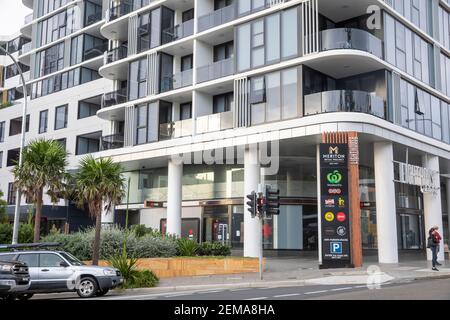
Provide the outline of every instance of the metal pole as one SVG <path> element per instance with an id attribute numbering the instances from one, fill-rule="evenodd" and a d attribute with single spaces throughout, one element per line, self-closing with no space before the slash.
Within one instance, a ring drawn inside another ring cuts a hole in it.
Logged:
<path id="1" fill-rule="evenodd" d="M 263 231 L 264 221 L 262 214 L 260 217 L 260 236 L 261 242 L 259 258 L 259 268 L 260 280 L 263 280 L 263 255 L 264 237 Z"/>
<path id="2" fill-rule="evenodd" d="M 23 149 L 25 145 L 26 124 L 27 108 L 27 88 L 25 79 L 21 68 L 19 64 L 15 58 L 8 52 L 4 48 L 0 47 L 0 50 L 8 56 L 9 56 L 16 66 L 19 72 L 22 83 L 24 98 L 22 120 L 22 125 L 21 140 L 19 154 L 19 162 L 18 164 L 21 168 L 23 161 Z M 13 233 L 12 244 L 17 244 L 18 240 L 19 229 L 20 221 L 20 210 L 21 196 L 20 191 L 18 188 L 16 191 L 16 199 L 14 219 Z"/>

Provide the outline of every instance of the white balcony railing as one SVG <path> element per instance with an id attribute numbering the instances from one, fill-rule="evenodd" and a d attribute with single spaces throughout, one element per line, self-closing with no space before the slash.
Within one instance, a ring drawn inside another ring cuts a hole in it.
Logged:
<path id="1" fill-rule="evenodd" d="M 211 132 L 215 132 L 219 131 L 233 128 L 233 111 L 228 111 L 230 112 L 225 112 L 198 117 L 196 121 L 197 129 L 197 133 L 199 134 Z"/>

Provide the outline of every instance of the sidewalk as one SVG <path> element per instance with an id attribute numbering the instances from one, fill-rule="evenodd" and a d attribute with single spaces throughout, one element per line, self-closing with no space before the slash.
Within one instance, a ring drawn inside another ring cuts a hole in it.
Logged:
<path id="1" fill-rule="evenodd" d="M 320 270 L 316 259 L 300 258 L 266 258 L 266 268 L 263 282 L 259 278 L 259 273 L 252 273 L 228 275 L 185 277 L 161 279 L 158 287 L 151 289 L 157 291 L 170 291 L 236 288 L 267 287 L 297 286 L 312 285 L 375 284 L 406 282 L 422 279 L 441 278 L 450 278 L 450 262 L 446 260 L 446 265 L 439 267 L 440 272 L 432 271 L 430 263 L 423 260 L 414 260 L 390 265 L 367 262 L 362 268 L 352 269 L 328 269 Z"/>

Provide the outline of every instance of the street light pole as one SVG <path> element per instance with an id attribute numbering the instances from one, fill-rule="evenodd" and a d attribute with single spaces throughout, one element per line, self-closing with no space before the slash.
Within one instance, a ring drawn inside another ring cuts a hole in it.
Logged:
<path id="1" fill-rule="evenodd" d="M 15 58 L 8 52 L 0 46 L 0 51 L 9 56 L 16 66 L 19 72 L 22 83 L 24 98 L 22 119 L 22 123 L 21 140 L 19 154 L 19 162 L 18 164 L 21 168 L 23 160 L 22 152 L 23 154 L 23 149 L 25 145 L 26 124 L 27 108 L 27 88 L 25 79 L 21 68 L 19 64 Z M 12 244 L 17 244 L 18 240 L 19 229 L 20 221 L 20 210 L 21 196 L 20 191 L 18 188 L 16 191 L 16 199 L 14 219 L 13 233 Z"/>

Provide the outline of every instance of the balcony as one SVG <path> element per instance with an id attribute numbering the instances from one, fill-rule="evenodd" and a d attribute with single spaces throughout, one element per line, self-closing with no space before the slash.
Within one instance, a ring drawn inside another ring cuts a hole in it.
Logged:
<path id="1" fill-rule="evenodd" d="M 85 27 L 89 26 L 97 22 L 102 20 L 102 12 L 100 11 L 87 16 L 86 19 L 85 23 Z"/>
<path id="2" fill-rule="evenodd" d="M 24 24 L 26 25 L 32 22 L 33 18 L 33 13 L 26 15 L 24 19 Z"/>
<path id="3" fill-rule="evenodd" d="M 109 19 L 108 21 L 112 21 L 117 19 L 133 11 L 133 6 L 131 3 L 123 2 L 113 7 L 108 10 L 107 15 Z"/>
<path id="4" fill-rule="evenodd" d="M 233 128 L 233 112 L 231 111 L 220 113 L 212 114 L 205 116 L 198 117 L 196 121 L 197 129 L 197 133 L 199 134 L 211 132 L 216 132 L 224 130 Z"/>
<path id="5" fill-rule="evenodd" d="M 124 135 L 122 134 L 112 134 L 114 135 L 103 136 L 101 139 L 101 144 L 102 150 L 108 150 L 119 149 L 124 147 Z"/>
<path id="6" fill-rule="evenodd" d="M 127 58 L 128 54 L 128 50 L 127 46 L 121 45 L 123 46 L 118 47 L 108 51 L 106 54 L 105 63 L 103 64 L 107 64 L 111 63 Z"/>
<path id="7" fill-rule="evenodd" d="M 197 79 L 198 83 L 209 81 L 227 76 L 234 74 L 234 58 L 230 58 L 228 59 L 219 61 L 207 66 L 199 67 L 197 70 Z"/>
<path id="8" fill-rule="evenodd" d="M 335 90 L 306 95 L 305 98 L 305 115 L 314 115 L 322 113 L 337 112 L 357 112 L 370 114 L 385 119 L 385 104 L 383 99 L 372 93 L 362 91 L 344 90 Z"/>
<path id="9" fill-rule="evenodd" d="M 187 119 L 185 120 L 177 121 L 169 123 L 164 124 L 160 124 L 159 140 L 168 140 L 183 137 L 192 135 L 193 125 L 193 119 Z"/>
<path id="10" fill-rule="evenodd" d="M 127 90 L 128 89 L 124 88 L 109 93 L 105 93 L 102 97 L 101 108 L 105 108 L 120 104 L 125 103 L 128 101 L 127 94 Z"/>
<path id="11" fill-rule="evenodd" d="M 168 29 L 163 30 L 162 37 L 163 35 L 163 43 L 168 43 L 181 39 L 191 36 L 194 34 L 194 20 L 190 20 L 183 23 Z"/>
<path id="12" fill-rule="evenodd" d="M 337 29 L 329 29 L 320 32 L 320 51 L 324 51 L 340 49 L 349 49 L 365 51 L 374 55 L 381 59 L 383 58 L 383 45 L 381 40 L 368 32 L 360 29 L 342 28 Z"/>
<path id="13" fill-rule="evenodd" d="M 29 43 L 25 43 L 21 48 L 19 52 L 19 56 L 25 55 L 25 54 L 29 53 L 32 49 L 32 42 L 27 42 Z"/>
<path id="14" fill-rule="evenodd" d="M 174 75 L 165 77 L 164 76 L 162 85 L 161 89 L 161 92 L 165 92 L 178 89 L 185 87 L 190 86 L 193 84 L 193 70 L 187 70 L 182 72 L 174 74 Z"/>
<path id="15" fill-rule="evenodd" d="M 84 51 L 83 57 L 83 61 L 86 61 L 94 58 L 104 54 L 104 53 L 107 49 L 107 44 L 106 42 L 102 44 L 102 45 L 91 48 Z"/>
<path id="16" fill-rule="evenodd" d="M 234 4 L 228 6 L 210 13 L 210 14 L 205 15 L 198 18 L 198 33 L 215 27 L 233 20 L 237 17 L 236 9 L 236 5 Z"/>

